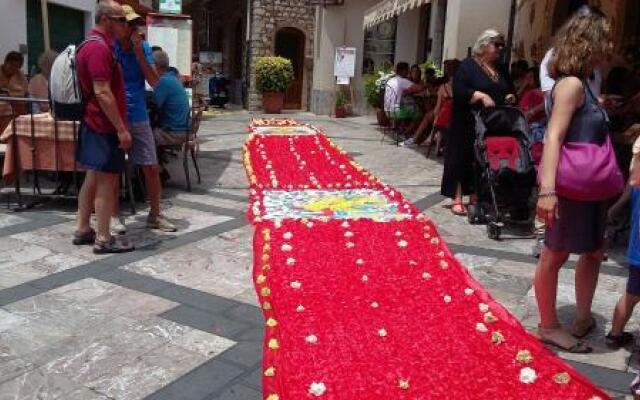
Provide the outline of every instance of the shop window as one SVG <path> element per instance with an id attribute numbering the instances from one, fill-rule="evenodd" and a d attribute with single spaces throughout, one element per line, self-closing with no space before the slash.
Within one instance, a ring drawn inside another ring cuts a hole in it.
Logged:
<path id="1" fill-rule="evenodd" d="M 397 29 L 397 19 L 393 18 L 385 21 L 375 26 L 370 28 L 365 31 L 363 66 L 363 73 L 371 73 L 380 68 L 392 68 L 395 61 L 396 33 Z"/>

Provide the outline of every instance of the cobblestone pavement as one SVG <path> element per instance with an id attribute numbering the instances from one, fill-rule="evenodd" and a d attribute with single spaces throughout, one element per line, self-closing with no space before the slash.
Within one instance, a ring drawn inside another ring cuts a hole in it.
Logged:
<path id="1" fill-rule="evenodd" d="M 260 399 L 262 320 L 250 279 L 252 229 L 245 220 L 246 182 L 240 154 L 249 115 L 241 112 L 217 117 L 202 124 L 200 164 L 204 181 L 191 193 L 186 192 L 179 163 L 175 161 L 171 173 L 174 178 L 162 201 L 167 215 L 176 221 L 180 229 L 176 234 L 160 234 L 144 230 L 144 210 L 127 217 L 131 237 L 139 248 L 135 253 L 95 257 L 89 249 L 70 245 L 74 212 L 73 203 L 53 202 L 17 214 L 0 207 L 0 400 L 29 399 L 94 400 L 115 399 L 158 399 L 177 400 L 232 399 L 247 400 Z M 370 117 L 337 120 L 301 113 L 293 117 L 322 127 L 361 164 L 400 190 L 436 221 L 443 236 L 480 282 L 530 329 L 538 323 L 531 284 L 536 261 L 529 256 L 533 240 L 509 237 L 498 243 L 487 239 L 484 227 L 468 225 L 465 219 L 452 216 L 438 192 L 442 168 L 440 159 L 427 159 L 419 150 L 400 148 L 381 138 Z M 614 304 L 625 283 L 622 250 L 618 248 L 604 267 L 594 306 L 599 329 L 590 337 L 597 351 L 590 355 L 560 354 L 597 383 L 614 394 L 624 393 L 637 366 L 628 350 L 612 351 L 605 347 L 602 339 Z M 561 273 L 559 299 L 563 319 L 569 323 L 573 310 L 573 263 Z M 636 330 L 640 321 L 635 318 L 630 324 Z M 0 199 L 6 205 L 6 195 Z"/>

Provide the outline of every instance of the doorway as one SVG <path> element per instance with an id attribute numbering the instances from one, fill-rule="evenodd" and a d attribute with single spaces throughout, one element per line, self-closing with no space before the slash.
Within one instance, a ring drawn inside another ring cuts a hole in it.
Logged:
<path id="1" fill-rule="evenodd" d="M 60 52 L 66 48 L 69 44 L 78 44 L 84 40 L 85 32 L 85 16 L 83 12 L 70 8 L 51 3 L 48 3 L 48 12 L 50 32 L 50 41 L 51 49 Z M 27 37 L 28 59 L 28 71 L 31 72 L 35 69 L 39 55 L 44 51 L 44 38 L 40 0 L 30 0 L 26 2 L 27 10 Z"/>
<path id="2" fill-rule="evenodd" d="M 294 80 L 285 94 L 284 104 L 284 108 L 289 109 L 302 109 L 302 100 L 304 75 L 305 36 L 303 32 L 295 28 L 282 28 L 276 32 L 275 49 L 275 54 L 290 60 L 292 64 L 294 72 Z"/>

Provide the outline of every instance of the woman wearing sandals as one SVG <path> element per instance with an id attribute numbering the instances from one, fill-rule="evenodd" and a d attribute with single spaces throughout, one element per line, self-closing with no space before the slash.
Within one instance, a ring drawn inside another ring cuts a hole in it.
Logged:
<path id="1" fill-rule="evenodd" d="M 453 101 L 451 121 L 451 128 L 447 136 L 445 151 L 444 168 L 440 194 L 453 199 L 452 212 L 457 215 L 465 215 L 467 211 L 462 199 L 463 195 L 471 195 L 473 190 L 474 173 L 473 166 L 473 148 L 475 137 L 475 122 L 472 111 L 482 107 L 486 108 L 515 103 L 512 84 L 509 77 L 501 72 L 498 67 L 502 51 L 505 47 L 505 40 L 501 33 L 490 29 L 481 34 L 473 47 L 473 56 L 463 60 L 453 78 Z"/>
<path id="2" fill-rule="evenodd" d="M 537 217 L 546 223 L 545 242 L 535 274 L 535 293 L 540 315 L 539 336 L 542 341 L 573 353 L 589 353 L 593 349 L 582 341 L 597 325 L 590 310 L 598 280 L 599 270 L 603 255 L 604 236 L 607 204 L 610 199 L 620 194 L 623 188 L 623 181 L 610 144 L 608 118 L 586 82 L 597 66 L 604 61 L 612 49 L 609 23 L 601 10 L 584 5 L 569 19 L 556 37 L 553 56 L 550 63 L 550 74 L 556 81 L 552 94 L 552 109 L 539 173 L 540 189 L 537 206 Z M 571 253 L 580 255 L 575 271 L 576 318 L 570 330 L 563 329 L 557 317 L 556 304 L 559 271 Z"/>

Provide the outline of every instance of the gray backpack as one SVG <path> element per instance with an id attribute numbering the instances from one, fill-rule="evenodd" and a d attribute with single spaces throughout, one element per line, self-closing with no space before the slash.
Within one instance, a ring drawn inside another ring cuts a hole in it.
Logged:
<path id="1" fill-rule="evenodd" d="M 78 46 L 70 45 L 62 52 L 57 56 L 52 66 L 49 83 L 50 108 L 54 117 L 59 120 L 68 121 L 78 121 L 83 118 L 85 106 L 79 81 L 77 75 L 77 66 L 76 59 L 78 52 L 83 45 L 91 41 L 103 41 L 99 36 L 91 36 Z"/>

